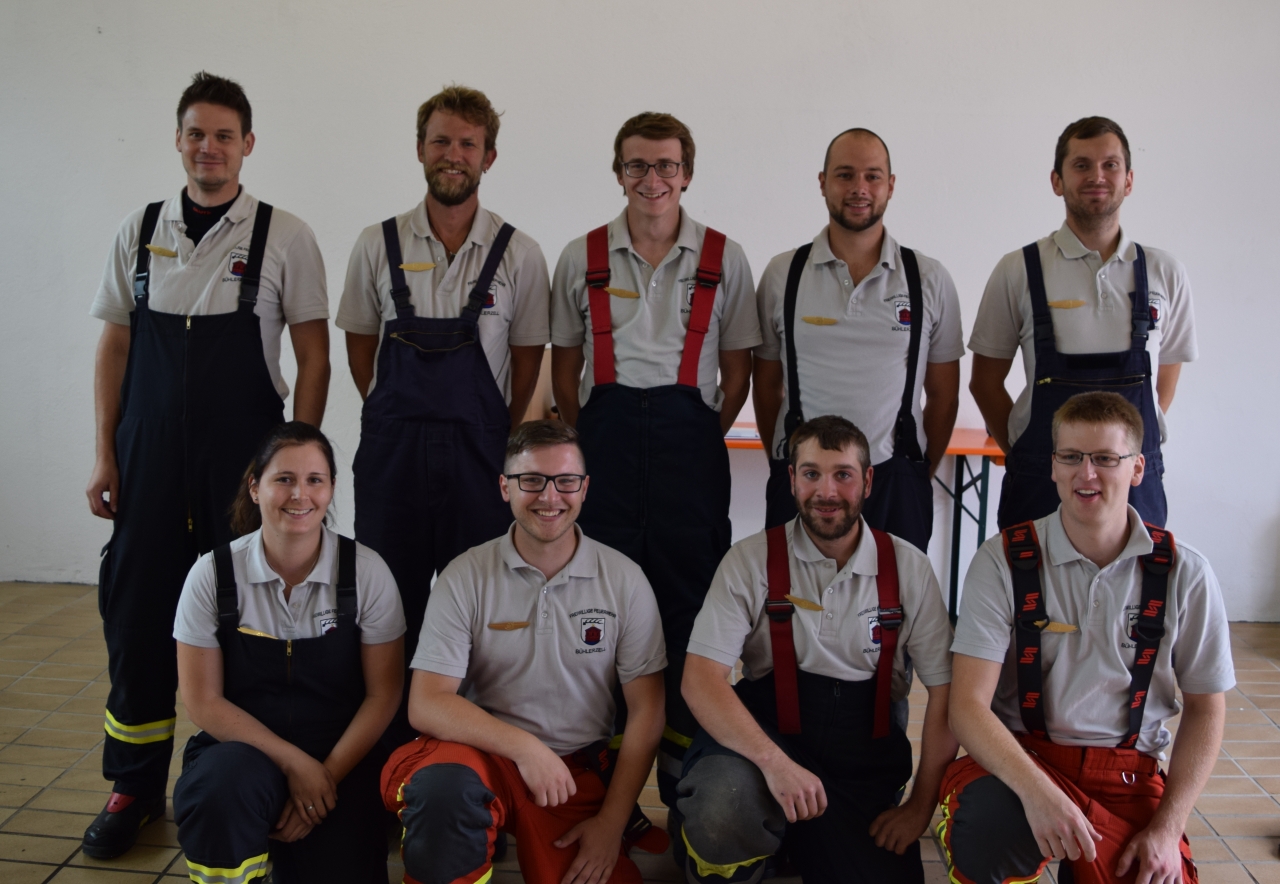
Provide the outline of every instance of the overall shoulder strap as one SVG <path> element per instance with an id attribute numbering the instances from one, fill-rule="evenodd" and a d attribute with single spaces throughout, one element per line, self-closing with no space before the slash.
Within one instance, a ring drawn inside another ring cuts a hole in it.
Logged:
<path id="1" fill-rule="evenodd" d="M 790 264 L 784 292 L 783 315 L 788 391 L 788 411 L 784 418 L 784 437 L 781 457 L 789 457 L 789 438 L 803 421 L 800 384 L 798 374 L 798 357 L 795 344 L 795 317 L 800 279 L 811 253 L 813 243 L 809 242 L 797 249 Z M 772 444 L 772 440 L 763 440 L 766 448 Z"/>
<path id="2" fill-rule="evenodd" d="M 593 379 L 596 386 L 616 382 L 616 369 L 614 359 L 610 301 L 607 289 L 611 276 L 609 264 L 608 227 L 604 225 L 589 232 L 587 236 L 587 264 L 586 279 L 593 346 Z"/>
<path id="3" fill-rule="evenodd" d="M 478 279 L 469 296 L 468 303 L 463 309 L 462 317 L 477 320 L 489 296 L 492 282 L 515 229 L 511 224 L 505 222 L 500 228 L 492 243 Z"/>
<path id="4" fill-rule="evenodd" d="M 413 317 L 415 313 L 410 301 L 410 294 L 402 264 L 403 260 L 396 218 L 393 217 L 381 222 L 391 284 L 390 294 L 395 305 L 397 318 L 401 319 Z"/>
<path id="5" fill-rule="evenodd" d="M 905 383 L 894 430 L 894 455 L 906 457 L 914 461 L 923 461 L 923 454 L 920 449 L 913 409 L 913 405 L 916 398 L 916 380 L 924 319 L 922 287 L 918 261 L 914 251 L 905 247 L 899 247 L 907 277 L 910 318 L 909 337 Z"/>
<path id="6" fill-rule="evenodd" d="M 1132 315 L 1131 349 L 1141 351 L 1146 349 L 1150 329 L 1152 325 L 1149 300 L 1149 284 L 1145 252 L 1141 245 L 1134 243 L 1136 251 L 1134 270 L 1135 290 L 1131 293 Z"/>
<path id="7" fill-rule="evenodd" d="M 1034 343 L 1036 352 L 1056 352 L 1056 343 L 1040 258 L 1038 243 L 1033 242 L 1022 249 L 1028 283 L 1034 323 Z"/>
<path id="8" fill-rule="evenodd" d="M 257 207 L 246 266 L 241 277 L 239 302 L 252 310 L 258 298 L 262 269 L 265 257 L 266 245 L 273 211 L 273 207 L 259 200 Z"/>
<path id="9" fill-rule="evenodd" d="M 1048 739 L 1043 706 L 1043 678 L 1041 656 L 1041 632 L 1048 623 L 1040 573 L 1042 554 L 1033 523 L 1029 521 L 1005 528 L 1002 532 L 1005 554 L 1011 570 L 1014 604 L 1014 631 L 1020 712 L 1024 726 L 1032 736 Z"/>
<path id="10" fill-rule="evenodd" d="M 724 234 L 707 227 L 705 233 L 699 264 L 696 271 L 696 282 L 691 307 L 691 312 L 677 380 L 677 384 L 694 387 L 698 387 L 698 369 L 705 337 L 708 331 L 712 314 L 715 294 L 722 278 L 722 261 L 726 238 Z"/>
<path id="11" fill-rule="evenodd" d="M 354 624 L 357 610 L 356 561 L 356 544 L 353 539 L 338 535 L 338 578 L 337 589 L 338 611 L 340 622 Z"/>
<path id="12" fill-rule="evenodd" d="M 1176 560 L 1176 547 L 1172 533 L 1148 523 L 1147 527 L 1153 541 L 1153 552 L 1140 557 L 1143 579 L 1139 614 L 1130 635 L 1136 641 L 1129 693 L 1127 733 L 1117 748 L 1134 748 L 1140 734 L 1145 706 L 1161 641 L 1166 633 L 1164 625 L 1168 589 L 1169 575 Z"/>
<path id="13" fill-rule="evenodd" d="M 885 532 L 871 529 L 877 550 L 877 567 L 878 623 L 880 630 L 880 652 L 876 673 L 876 687 L 872 738 L 876 739 L 888 736 L 890 731 L 892 675 L 898 642 L 898 635 L 904 619 L 900 596 L 897 563 L 892 537 Z"/>
<path id="14" fill-rule="evenodd" d="M 156 202 L 147 205 L 145 209 L 141 224 L 136 261 L 134 284 L 134 293 L 135 301 L 146 299 L 149 295 L 149 276 L 150 252 L 147 247 L 151 243 L 161 210 L 164 202 Z"/>
<path id="15" fill-rule="evenodd" d="M 800 724 L 797 664 L 792 626 L 795 607 L 787 598 L 791 588 L 790 573 L 790 555 L 786 534 L 786 524 L 767 529 L 767 575 L 768 591 L 765 608 L 769 619 L 775 694 L 779 731 L 784 734 L 797 734 L 801 732 Z"/>
<path id="16" fill-rule="evenodd" d="M 223 544 L 214 548 L 213 552 L 216 578 L 216 597 L 220 634 L 233 632 L 239 627 L 238 590 L 235 579 L 230 544 Z"/>

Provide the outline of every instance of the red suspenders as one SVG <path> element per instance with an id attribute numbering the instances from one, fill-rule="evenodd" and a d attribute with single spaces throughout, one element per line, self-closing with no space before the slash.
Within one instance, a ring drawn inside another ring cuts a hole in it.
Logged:
<path id="1" fill-rule="evenodd" d="M 785 524 L 767 530 L 767 570 L 768 590 L 766 610 L 769 621 L 779 731 L 784 734 L 797 734 L 801 732 L 795 648 L 791 621 L 794 614 L 794 604 L 785 597 L 790 593 L 790 559 Z M 877 578 L 878 614 L 881 638 L 876 674 L 876 689 L 872 738 L 888 737 L 890 726 L 890 703 L 892 670 L 897 647 L 898 632 L 903 621 L 895 553 L 891 536 L 875 529 L 870 529 L 877 548 L 878 571 Z"/>
<path id="2" fill-rule="evenodd" d="M 1002 530 L 1006 557 L 1011 569 L 1015 609 L 1014 630 L 1020 712 L 1024 726 L 1032 735 L 1048 739 L 1043 708 L 1043 686 L 1040 635 L 1049 622 L 1044 601 L 1040 574 L 1041 548 L 1032 522 L 1025 522 Z M 1130 634 L 1136 644 L 1129 691 L 1127 731 L 1117 748 L 1134 748 L 1140 733 L 1144 709 L 1160 643 L 1165 633 L 1164 624 L 1169 574 L 1176 559 L 1176 547 L 1172 534 L 1165 529 L 1146 524 L 1154 544 L 1152 552 L 1140 557 L 1143 579 L 1139 614 Z"/>
<path id="3" fill-rule="evenodd" d="M 592 230 L 587 236 L 587 268 L 586 277 L 593 344 L 593 372 L 595 385 L 615 383 L 616 379 L 609 294 L 606 289 L 610 280 L 608 237 L 607 225 Z M 725 242 L 725 235 L 707 227 L 696 275 L 696 283 L 678 377 L 677 384 L 698 387 L 698 367 L 704 340 L 710 324 L 715 292 L 722 278 L 722 261 Z"/>

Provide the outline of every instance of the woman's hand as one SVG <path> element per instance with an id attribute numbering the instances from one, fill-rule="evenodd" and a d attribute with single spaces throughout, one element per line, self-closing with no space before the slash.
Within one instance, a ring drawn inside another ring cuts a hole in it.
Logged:
<path id="1" fill-rule="evenodd" d="M 315 827 L 304 818 L 299 815 L 292 801 L 286 802 L 284 810 L 274 828 L 269 834 L 268 838 L 287 843 L 296 841 L 306 837 Z"/>
<path id="2" fill-rule="evenodd" d="M 336 785 L 330 771 L 320 762 L 299 750 L 289 764 L 282 767 L 287 777 L 293 807 L 296 813 L 313 826 L 319 824 L 336 805 Z"/>

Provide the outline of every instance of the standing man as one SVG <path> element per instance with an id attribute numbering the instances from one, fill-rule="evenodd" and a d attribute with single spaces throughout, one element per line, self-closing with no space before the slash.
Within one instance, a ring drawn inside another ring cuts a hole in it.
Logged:
<path id="1" fill-rule="evenodd" d="M 364 401 L 360 444 L 353 464 L 356 539 L 377 551 L 389 565 L 401 592 L 407 623 L 406 660 L 413 657 L 433 576 L 462 551 L 503 534 L 511 515 L 492 479 L 501 472 L 506 440 L 512 426 L 520 422 L 530 401 L 548 340 L 549 284 L 545 260 L 537 243 L 479 204 L 480 178 L 495 162 L 499 117 L 482 91 L 451 85 L 422 104 L 417 114 L 417 155 L 424 168 L 428 192 L 415 209 L 363 230 L 353 250 L 336 322 L 346 333 L 349 367 Z"/>
<path id="2" fill-rule="evenodd" d="M 1145 480 L 1130 491 L 1130 500 L 1144 520 L 1163 527 L 1167 515 L 1161 446 L 1167 434 L 1164 415 L 1172 403 L 1182 363 L 1196 359 L 1197 348 L 1189 279 L 1183 266 L 1167 252 L 1133 243 L 1120 228 L 1120 206 L 1134 186 L 1129 143 L 1118 123 L 1103 117 L 1087 117 L 1068 125 L 1058 140 L 1050 180 L 1055 194 L 1064 198 L 1067 219 L 1058 231 L 1004 257 L 994 270 L 983 295 L 969 345 L 974 354 L 970 389 L 992 436 L 1008 456 L 998 512 L 1000 528 L 1050 514 L 1059 503 L 1051 476 L 1051 416 L 1072 395 L 1089 389 L 1117 391 L 1139 410 L 1145 427 L 1141 450 L 1146 460 Z M 1021 347 L 1027 384 L 1015 404 L 1003 384 Z"/>
<path id="3" fill-rule="evenodd" d="M 163 815 L 175 724 L 176 652 L 172 631 L 177 602 L 188 571 L 198 556 L 235 538 L 227 514 L 245 469 L 265 434 L 283 420 L 283 402 L 289 391 L 279 366 L 280 336 L 287 323 L 297 363 L 293 418 L 318 427 L 323 416 L 329 379 L 326 281 L 322 259 L 311 229 L 296 217 L 253 198 L 238 183 L 242 163 L 255 146 L 249 101 L 238 83 L 201 71 L 179 99 L 176 142 L 188 179 L 182 193 L 129 215 L 120 228 L 90 314 L 105 321 L 95 360 L 96 460 L 86 492 L 92 513 L 115 522 L 100 570 L 100 604 L 108 650 L 111 689 L 107 702 L 103 772 L 115 784 L 107 805 L 84 833 L 84 853 L 101 859 L 120 855 L 132 846 L 142 825 Z"/>
<path id="4" fill-rule="evenodd" d="M 854 127 L 831 141 L 818 180 L 831 220 L 810 244 L 774 257 L 762 276 L 757 299 L 763 342 L 755 351 L 753 396 L 758 425 L 770 458 L 770 476 L 766 489 L 766 528 L 786 523 L 797 515 L 790 488 L 788 438 L 807 414 L 840 414 L 868 433 L 875 480 L 862 515 L 869 525 L 903 538 L 927 553 L 933 519 L 932 477 L 946 450 L 957 415 L 960 359 L 964 352 L 958 297 L 950 275 L 939 262 L 898 244 L 886 231 L 882 220 L 895 185 L 887 146 L 874 132 Z"/>
<path id="5" fill-rule="evenodd" d="M 983 545 L 970 566 L 955 636 L 951 728 L 969 754 L 951 764 L 943 784 L 943 820 L 938 829 L 954 882 L 1036 881 L 1051 859 L 1063 860 L 1076 884 L 1103 884 L 1121 879 L 1149 884 L 1194 884 L 1198 877 L 1183 828 L 1218 756 L 1225 716 L 1224 692 L 1235 685 L 1227 620 L 1219 585 L 1205 557 L 1156 526 L 1144 525 L 1130 501 L 1130 489 L 1146 482 L 1142 418 L 1132 405 L 1114 392 L 1092 392 L 1071 397 L 1051 418 L 1053 475 L 1061 506 L 1044 518 L 1011 526 Z M 1175 738 L 1165 724 L 1182 712 Z"/>
<path id="6" fill-rule="evenodd" d="M 761 881 L 766 860 L 786 841 L 805 882 L 923 882 L 919 842 L 937 805 L 937 788 L 958 747 L 947 726 L 951 629 L 932 567 L 925 555 L 901 539 L 870 528 L 860 514 L 872 486 L 868 440 L 856 427 L 839 416 L 821 416 L 801 425 L 792 437 L 790 480 L 799 517 L 737 543 L 722 562 L 693 630 L 682 689 L 702 728 L 687 754 L 675 821 L 683 820 L 681 833 L 671 830 L 689 882 Z M 913 662 L 929 693 L 922 736 L 920 764 L 910 798 L 899 806 L 902 788 L 912 776 L 912 748 L 901 723 L 892 719 L 892 700 L 905 700 L 909 687 L 906 660 Z M 745 678 L 732 688 L 729 677 L 738 658 Z"/>
<path id="7" fill-rule="evenodd" d="M 523 879 L 533 884 L 573 882 L 639 884 L 642 876 L 625 851 L 635 844 L 657 853 L 667 849 L 665 833 L 651 828 L 635 804 L 651 768 L 663 726 L 663 639 L 656 603 L 640 568 L 615 551 L 587 537 L 574 525 L 590 484 L 576 432 L 559 421 L 539 420 L 523 423 L 511 437 L 500 488 L 516 521 L 504 535 L 459 555 L 441 574 L 430 600 L 413 668 L 409 715 L 421 736 L 396 751 L 382 774 L 383 799 L 404 824 L 402 850 L 407 882 L 470 884 L 491 880 L 494 845 L 500 831 L 514 832 Z M 627 732 L 611 743 L 619 693 L 629 715 Z"/>
<path id="8" fill-rule="evenodd" d="M 554 396 L 562 419 L 578 428 L 597 488 L 582 513 L 585 534 L 624 553 L 642 567 L 658 598 L 668 650 L 666 729 L 659 753 L 658 778 L 663 801 L 671 807 L 683 753 L 697 726 L 678 692 L 686 642 L 715 570 L 731 542 L 729 461 L 724 436 L 748 397 L 751 348 L 761 343 L 750 268 L 739 245 L 690 218 L 679 203 L 693 176 L 695 145 L 688 127 L 669 114 L 643 112 L 627 121 L 615 138 L 613 169 L 628 204 L 616 219 L 567 245 L 560 257 L 554 276 L 552 310 L 552 375 Z"/>

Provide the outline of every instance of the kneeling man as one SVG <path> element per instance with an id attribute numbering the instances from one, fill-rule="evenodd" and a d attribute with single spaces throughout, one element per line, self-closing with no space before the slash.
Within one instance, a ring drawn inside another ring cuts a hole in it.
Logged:
<path id="1" fill-rule="evenodd" d="M 955 882 L 1035 881 L 1051 859 L 1064 859 L 1058 881 L 1163 884 L 1198 881 L 1183 827 L 1217 757 L 1223 732 L 1224 693 L 1235 684 L 1226 616 L 1219 586 L 1206 558 L 1162 529 L 1145 525 L 1129 502 L 1129 489 L 1143 481 L 1143 420 L 1136 408 L 1114 392 L 1089 392 L 1071 397 L 1052 417 L 1052 475 L 1062 504 L 1050 516 L 1008 527 L 982 547 L 969 568 L 953 649 L 955 673 L 950 725 L 969 755 L 950 766 L 943 784 L 944 820 L 938 827 Z M 1164 725 L 1181 710 L 1182 718 L 1175 740 Z"/>
<path id="2" fill-rule="evenodd" d="M 534 421 L 521 425 L 509 440 L 501 489 L 516 522 L 503 536 L 458 555 L 441 573 L 430 596 L 413 667 L 408 720 L 423 735 L 396 751 L 382 772 L 383 801 L 402 819 L 405 882 L 469 884 L 489 880 L 496 832 L 514 833 L 523 879 L 531 884 L 640 883 L 641 875 L 624 850 L 632 844 L 665 850 L 666 838 L 640 815 L 635 803 L 653 763 L 664 725 L 662 672 L 667 662 L 654 594 L 639 567 L 619 553 L 584 536 L 574 525 L 589 483 L 575 430 L 557 421 Z M 610 749 L 618 684 L 628 712 L 626 731 L 616 754 Z"/>
<path id="3" fill-rule="evenodd" d="M 692 631 L 682 691 L 701 728 L 686 754 L 675 817 L 684 831 L 672 835 L 689 881 L 761 881 L 766 861 L 783 846 L 807 882 L 924 882 L 918 841 L 937 804 L 935 791 L 958 746 L 947 728 L 951 628 L 929 560 L 909 542 L 869 528 L 860 515 L 873 481 L 867 438 L 851 422 L 828 415 L 801 424 L 790 438 L 792 490 L 799 518 L 738 542 L 722 561 Z M 903 788 L 912 775 L 912 749 L 901 721 L 891 714 L 891 700 L 904 700 L 910 687 L 905 661 L 909 658 L 929 692 L 919 770 L 909 799 L 899 806 Z M 745 678 L 732 688 L 728 678 L 739 657 Z"/>

